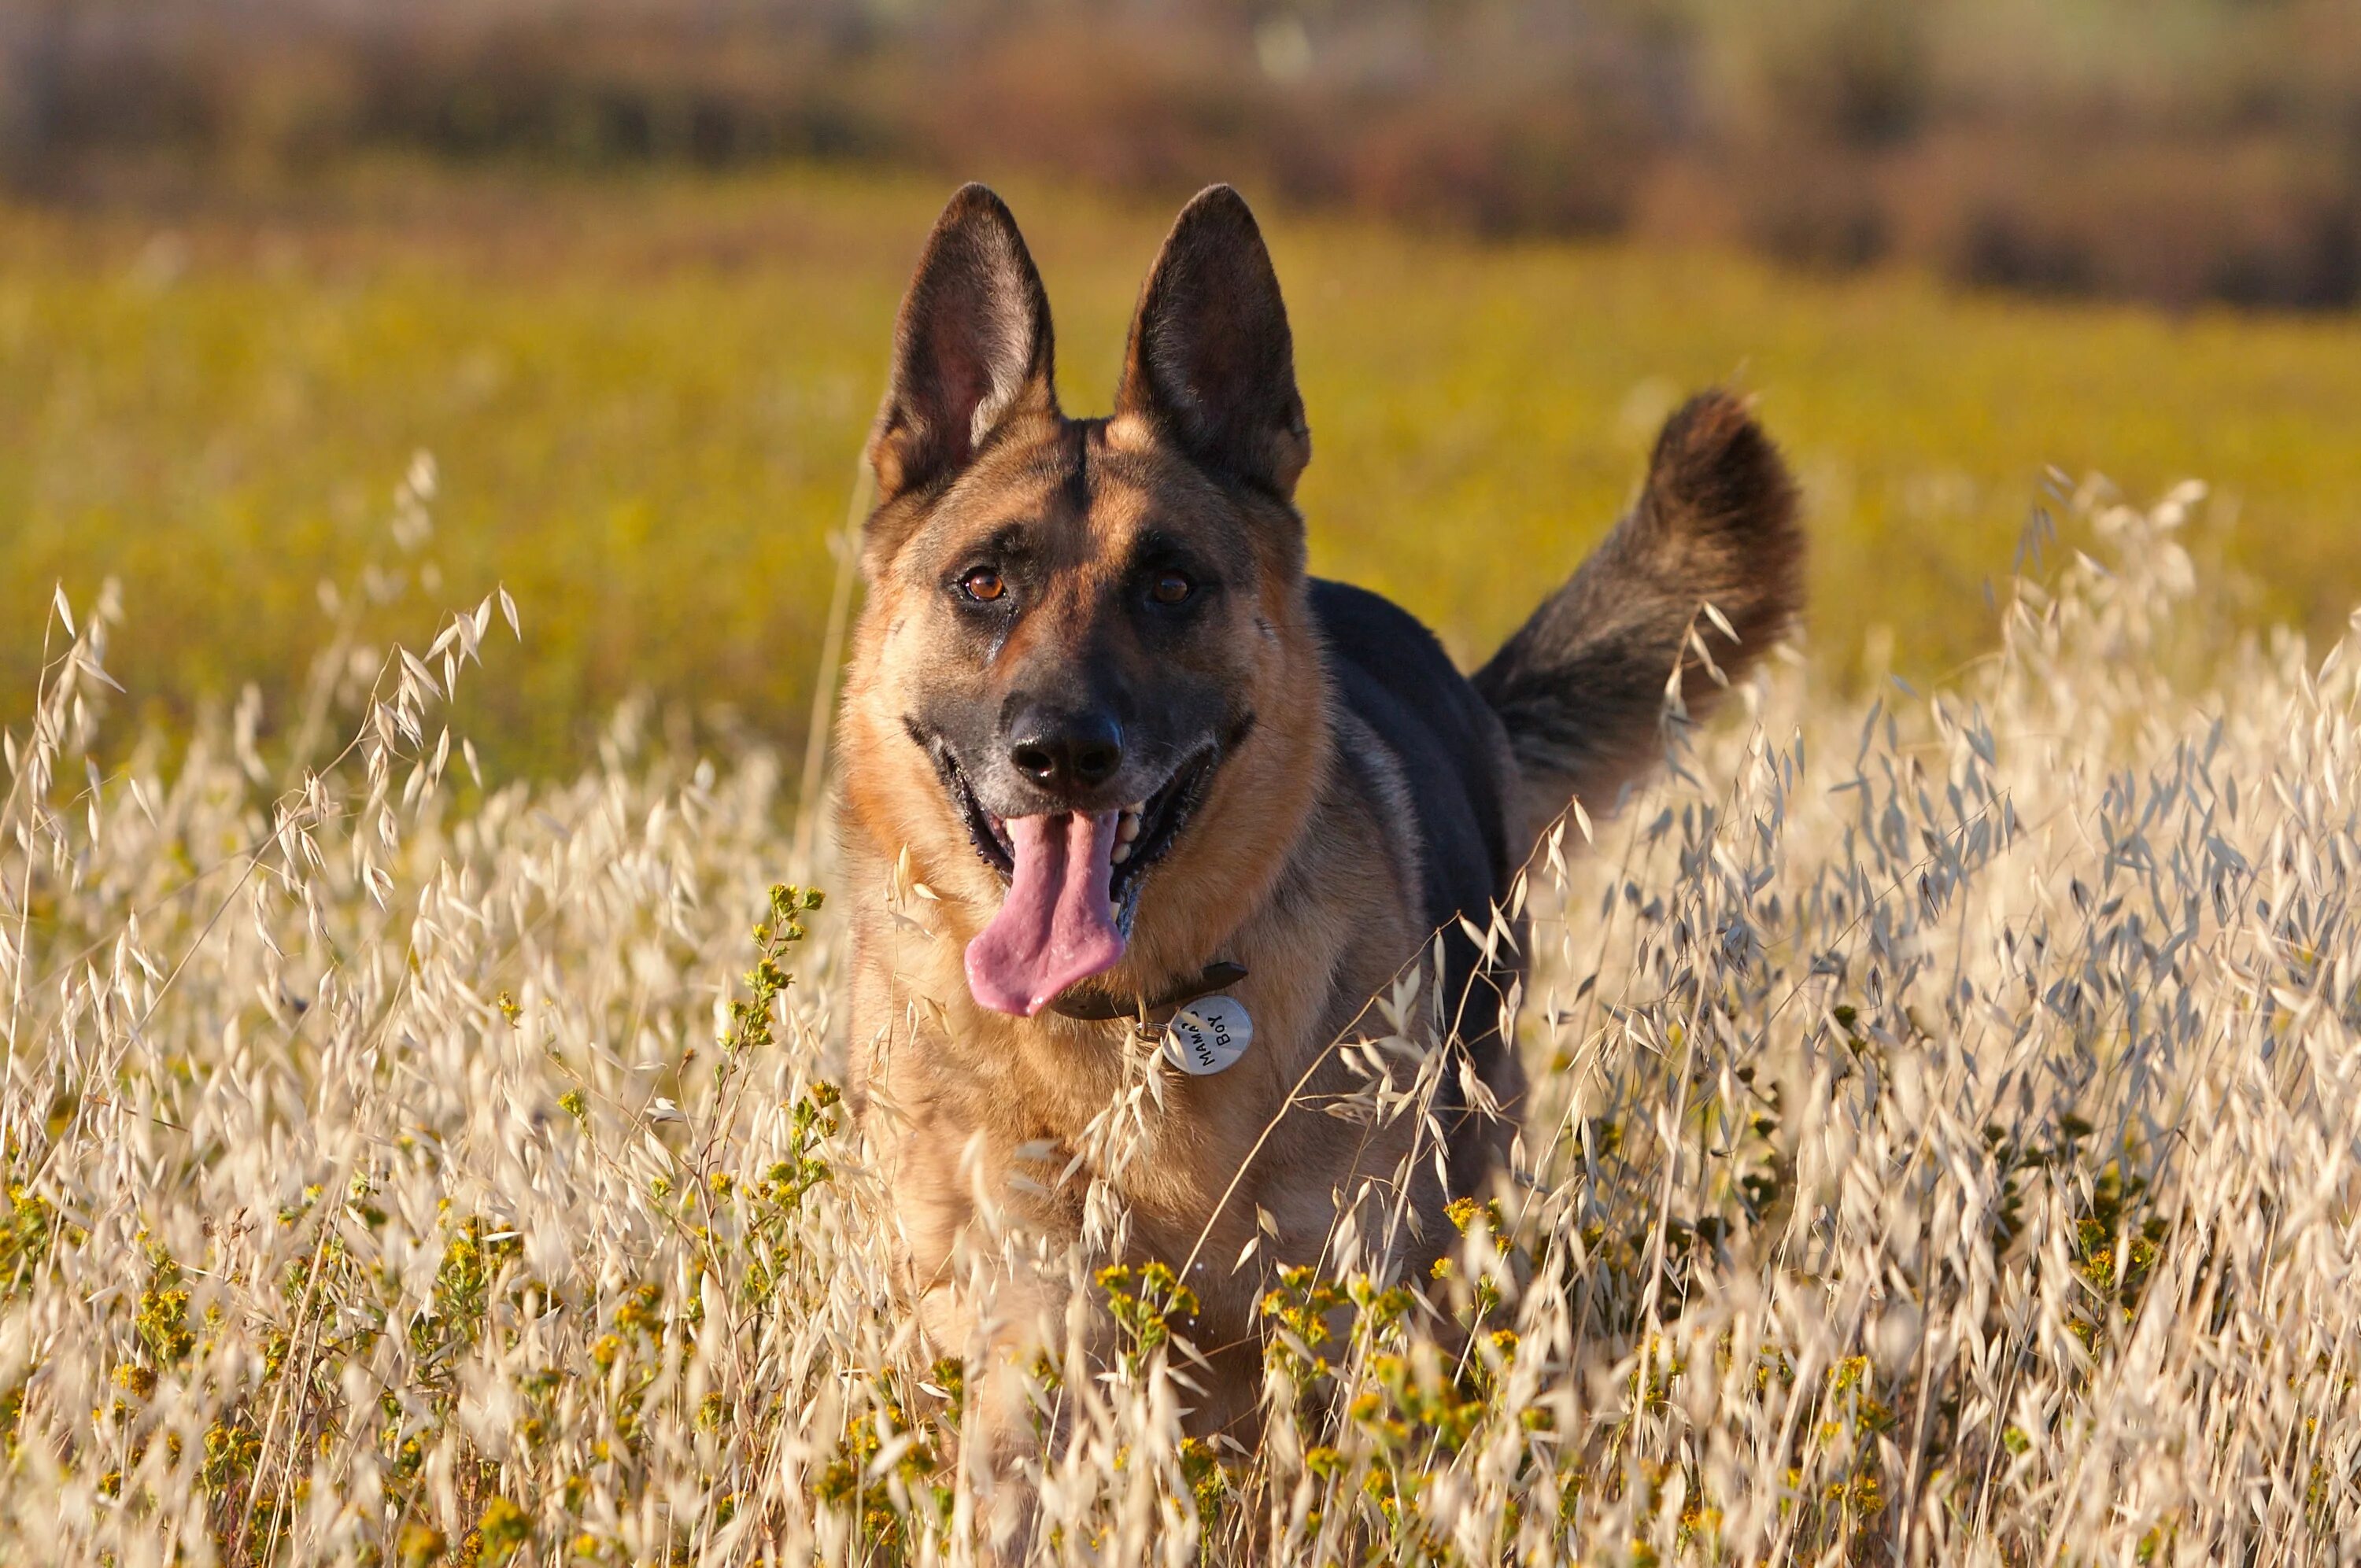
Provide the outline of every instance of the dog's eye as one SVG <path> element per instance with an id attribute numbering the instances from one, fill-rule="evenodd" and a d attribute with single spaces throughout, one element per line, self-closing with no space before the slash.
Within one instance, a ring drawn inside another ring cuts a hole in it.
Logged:
<path id="1" fill-rule="evenodd" d="M 1157 575 L 1150 587 L 1150 595 L 1159 604 L 1176 605 L 1185 602 L 1193 593 L 1195 586 L 1190 578 L 1179 572 L 1168 570 Z"/>
<path id="2" fill-rule="evenodd" d="M 990 602 L 1000 599 L 1006 592 L 1005 581 L 994 568 L 979 567 L 971 571 L 961 580 L 960 588 L 962 595 L 972 602 Z"/>

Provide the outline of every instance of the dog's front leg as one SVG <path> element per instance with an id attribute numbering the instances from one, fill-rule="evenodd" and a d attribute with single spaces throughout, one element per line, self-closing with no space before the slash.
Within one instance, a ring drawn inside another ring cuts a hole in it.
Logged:
<path id="1" fill-rule="evenodd" d="M 940 1124 L 913 1128 L 894 1142 L 893 1187 L 898 1228 L 928 1357 L 949 1358 L 964 1368 L 957 1426 L 958 1534 L 975 1541 L 982 1563 L 1014 1564 L 1031 1558 L 1040 1532 L 1039 1490 L 1042 1469 L 1063 1452 L 1071 1425 L 1070 1376 L 1084 1384 L 1112 1351 L 1113 1323 L 1080 1285 L 1072 1257 L 1076 1217 L 1040 1199 L 1027 1199 L 983 1138 Z"/>
<path id="2" fill-rule="evenodd" d="M 983 1563 L 1018 1563 L 1031 1557 L 1041 1530 L 1040 1491 L 1043 1467 L 1056 1464 L 1071 1430 L 1073 1392 L 1066 1387 L 1069 1373 L 1099 1365 L 1105 1352 L 1097 1315 L 1077 1300 L 1068 1281 L 1032 1269 L 981 1265 L 964 1277 L 930 1291 L 920 1305 L 929 1340 L 962 1361 L 967 1371 L 959 1423 L 958 1484 L 964 1528 L 972 1529 Z"/>

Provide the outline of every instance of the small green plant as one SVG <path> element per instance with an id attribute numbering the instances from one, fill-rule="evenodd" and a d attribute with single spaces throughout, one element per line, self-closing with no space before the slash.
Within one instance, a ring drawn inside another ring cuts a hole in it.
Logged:
<path id="1" fill-rule="evenodd" d="M 12 1180 L 5 1185 L 5 1209 L 0 1211 L 0 1299 L 19 1294 L 29 1287 L 49 1249 L 52 1233 L 52 1210 L 38 1195 Z"/>
<path id="2" fill-rule="evenodd" d="M 793 947 L 804 940 L 807 933 L 803 919 L 824 906 L 823 893 L 780 883 L 769 889 L 769 918 L 752 928 L 758 960 L 744 979 L 750 994 L 730 1003 L 730 1023 L 719 1042 L 727 1060 L 734 1061 L 744 1053 L 774 1047 L 774 1020 L 775 1006 L 795 979 L 783 966 Z"/>
<path id="3" fill-rule="evenodd" d="M 1149 1262 L 1138 1266 L 1115 1265 L 1100 1269 L 1095 1279 L 1125 1343 L 1118 1357 L 1125 1378 L 1137 1378 L 1150 1359 L 1172 1339 L 1176 1319 L 1183 1329 L 1191 1325 L 1201 1308 L 1197 1296 L 1165 1263 Z"/>

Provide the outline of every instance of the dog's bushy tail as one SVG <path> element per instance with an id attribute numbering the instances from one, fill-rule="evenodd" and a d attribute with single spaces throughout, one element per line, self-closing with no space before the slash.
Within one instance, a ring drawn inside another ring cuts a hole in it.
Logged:
<path id="1" fill-rule="evenodd" d="M 1576 797 L 1594 814 L 1613 810 L 1622 787 L 1663 756 L 1663 717 L 1676 666 L 1683 707 L 1700 718 L 1722 689 L 1690 640 L 1694 631 L 1723 674 L 1733 680 L 1779 639 L 1802 607 L 1804 547 L 1795 485 L 1774 445 L 1733 394 L 1714 390 L 1696 397 L 1669 418 L 1655 444 L 1644 491 L 1631 511 L 1474 677 L 1475 685 L 1504 723 L 1520 770 L 1519 816 L 1538 829 Z M 1717 623 L 1708 605 L 1737 633 L 1735 642 Z"/>

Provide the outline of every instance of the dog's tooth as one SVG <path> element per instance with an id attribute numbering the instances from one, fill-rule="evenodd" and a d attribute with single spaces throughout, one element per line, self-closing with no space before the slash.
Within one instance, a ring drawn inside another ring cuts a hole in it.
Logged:
<path id="1" fill-rule="evenodd" d="M 1112 863 L 1120 864 L 1127 861 L 1131 853 L 1131 845 L 1127 842 L 1118 842 L 1114 848 L 1111 853 Z"/>
<path id="2" fill-rule="evenodd" d="M 1126 815 L 1119 821 L 1118 837 L 1122 844 L 1126 846 L 1137 839 L 1140 829 L 1140 818 L 1136 815 Z M 1118 860 L 1124 851 L 1118 850 Z"/>

